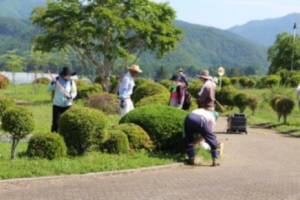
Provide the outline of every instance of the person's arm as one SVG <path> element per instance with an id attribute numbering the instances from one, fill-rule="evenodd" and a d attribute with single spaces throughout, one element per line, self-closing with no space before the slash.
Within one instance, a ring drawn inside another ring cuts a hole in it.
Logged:
<path id="1" fill-rule="evenodd" d="M 49 83 L 46 89 L 47 92 L 52 92 L 55 88 L 56 84 L 53 84 Z"/>

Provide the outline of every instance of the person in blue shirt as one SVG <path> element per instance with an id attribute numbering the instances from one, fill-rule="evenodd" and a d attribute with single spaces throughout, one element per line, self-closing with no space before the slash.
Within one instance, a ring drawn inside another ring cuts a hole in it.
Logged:
<path id="1" fill-rule="evenodd" d="M 179 78 L 180 82 L 185 84 L 186 88 L 187 87 L 189 86 L 185 73 L 184 75 L 184 70 L 181 68 L 177 70 L 177 71 Z"/>
<path id="2" fill-rule="evenodd" d="M 72 106 L 71 100 L 72 100 L 76 97 L 77 93 L 77 88 L 75 82 L 70 77 L 76 75 L 76 72 L 70 67 L 64 67 L 62 71 L 59 75 L 59 77 L 55 78 L 51 81 L 47 87 L 47 91 L 50 92 L 54 91 L 53 106 L 53 114 L 51 132 L 58 132 L 58 125 L 59 119 L 62 113 L 63 113 L 67 110 Z M 66 94 L 63 93 L 57 85 L 58 82 L 63 89 Z"/>
<path id="3" fill-rule="evenodd" d="M 129 112 L 134 109 L 133 103 L 130 97 L 132 95 L 135 84 L 133 78 L 134 77 L 139 73 L 142 73 L 142 71 L 138 65 L 133 65 L 129 68 L 129 72 L 124 76 L 120 85 L 119 92 L 120 103 L 121 111 L 121 117 L 122 117 Z"/>

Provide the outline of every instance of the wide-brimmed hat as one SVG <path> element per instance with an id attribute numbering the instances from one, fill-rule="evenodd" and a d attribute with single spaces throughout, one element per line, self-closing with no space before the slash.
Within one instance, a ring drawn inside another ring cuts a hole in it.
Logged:
<path id="1" fill-rule="evenodd" d="M 179 81 L 179 76 L 175 74 L 174 74 L 170 80 L 175 81 Z"/>
<path id="2" fill-rule="evenodd" d="M 183 72 L 185 71 L 181 68 L 176 71 L 178 72 Z"/>
<path id="3" fill-rule="evenodd" d="M 135 71 L 139 73 L 142 73 L 142 71 L 138 65 L 132 65 L 132 66 L 127 68 L 130 70 Z"/>
<path id="4" fill-rule="evenodd" d="M 196 75 L 198 78 L 211 79 L 213 78 L 210 76 L 209 75 L 209 71 L 207 70 L 202 70 L 200 73 L 200 75 Z"/>
<path id="5" fill-rule="evenodd" d="M 72 76 L 76 75 L 76 73 L 72 68 L 67 66 L 68 67 L 64 67 L 60 73 L 61 76 Z"/>

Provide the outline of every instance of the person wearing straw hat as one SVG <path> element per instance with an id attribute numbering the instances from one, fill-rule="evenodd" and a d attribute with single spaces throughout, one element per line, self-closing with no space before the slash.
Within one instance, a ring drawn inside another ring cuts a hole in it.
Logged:
<path id="1" fill-rule="evenodd" d="M 138 73 L 142 73 L 142 71 L 138 65 L 133 65 L 127 69 L 129 69 L 129 71 L 123 78 L 119 88 L 120 107 L 121 108 L 120 113 L 121 111 L 121 117 L 122 117 L 132 110 L 134 109 L 133 103 L 130 97 L 132 95 L 134 86 L 135 86 L 134 79 L 133 79 Z"/>
<path id="2" fill-rule="evenodd" d="M 177 70 L 177 71 L 179 78 L 180 82 L 185 83 L 186 87 L 189 85 L 186 77 L 184 73 L 184 70 L 181 68 Z"/>
<path id="3" fill-rule="evenodd" d="M 50 92 L 54 91 L 53 104 L 53 114 L 51 132 L 57 132 L 58 130 L 58 125 L 59 119 L 62 113 L 63 113 L 70 108 L 71 108 L 72 104 L 70 100 L 74 99 L 77 95 L 77 88 L 75 82 L 70 77 L 76 75 L 76 72 L 70 67 L 64 67 L 62 71 L 60 72 L 59 76 L 55 78 L 51 81 L 47 87 L 47 91 Z M 56 87 L 57 83 L 62 87 Z"/>
<path id="4" fill-rule="evenodd" d="M 201 81 L 203 84 L 201 91 L 198 93 L 199 97 L 197 100 L 198 108 L 203 108 L 207 110 L 214 110 L 215 93 L 215 89 L 213 84 L 211 80 L 212 80 L 212 78 L 209 74 L 209 71 L 207 70 L 203 70 L 199 73 L 201 74 L 196 76 L 201 80 Z"/>

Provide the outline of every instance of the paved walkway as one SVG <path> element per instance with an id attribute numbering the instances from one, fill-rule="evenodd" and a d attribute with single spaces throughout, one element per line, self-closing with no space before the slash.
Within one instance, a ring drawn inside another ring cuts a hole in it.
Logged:
<path id="1" fill-rule="evenodd" d="M 22 199 L 26 200 L 43 199 L 52 199 L 56 200 L 65 199 L 166 199 L 181 199 L 185 200 L 189 199 L 240 200 L 246 199 L 265 200 L 269 200 L 284 199 L 289 200 L 300 199 L 300 139 L 286 135 L 279 134 L 271 130 L 248 128 L 248 135 L 240 134 L 217 134 L 218 140 L 225 143 L 223 159 L 221 161 L 221 166 L 216 168 L 203 166 L 189 167 L 191 166 L 185 166 L 172 169 L 126 175 L 119 175 L 110 177 L 92 176 L 72 177 L 47 180 L 25 181 L 20 182 L 0 183 L 0 200 L 9 199 Z M 224 118 L 219 120 L 218 126 L 215 131 L 224 131 L 226 122 Z"/>

